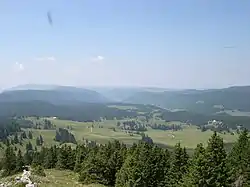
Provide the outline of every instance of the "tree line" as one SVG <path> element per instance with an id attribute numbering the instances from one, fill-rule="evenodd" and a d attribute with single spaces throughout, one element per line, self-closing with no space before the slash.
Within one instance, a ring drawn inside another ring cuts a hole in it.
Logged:
<path id="1" fill-rule="evenodd" d="M 203 126 L 205 125 L 211 120 L 221 121 L 225 126 L 224 125 L 225 131 L 228 127 L 229 128 L 236 130 L 238 125 L 240 125 L 250 130 L 250 117 L 246 116 L 231 116 L 227 114 L 209 114 L 205 115 L 205 114 L 194 113 L 187 111 L 180 111 L 176 112 L 166 111 L 161 111 L 161 113 L 160 117 L 168 122 L 171 121 L 180 121 L 184 123 L 190 123 L 199 126 Z"/>
<path id="2" fill-rule="evenodd" d="M 189 187 L 194 186 L 201 187 L 205 187 L 248 186 L 250 185 L 250 143 L 248 131 L 245 130 L 240 133 L 238 141 L 234 144 L 232 150 L 227 153 L 224 148 L 223 140 L 215 131 L 205 148 L 202 144 L 198 144 L 192 156 L 188 154 L 185 148 L 182 147 L 178 142 L 172 151 L 158 147 L 150 143 L 146 143 L 142 141 L 129 147 L 122 143 L 116 141 L 103 145 L 87 146 L 83 144 L 78 144 L 75 150 L 69 145 L 64 144 L 60 146 L 42 147 L 39 152 L 29 144 L 26 145 L 26 150 L 23 154 L 21 150 L 15 151 L 11 145 L 7 146 L 4 152 L 4 156 L 1 162 L 1 169 L 3 169 L 3 175 L 10 175 L 15 173 L 21 171 L 24 165 L 31 165 L 36 167 L 51 168 L 56 168 L 62 170 L 71 170 L 79 173 L 79 181 L 84 184 L 97 183 L 108 186 L 125 187 L 135 186 L 140 187 L 144 186 L 151 187 Z"/>
<path id="3" fill-rule="evenodd" d="M 24 116 L 32 116 L 49 117 L 54 116 L 64 120 L 82 121 L 89 121 L 96 120 L 94 121 L 100 120 L 100 116 L 108 120 L 117 119 L 122 119 L 128 117 L 135 117 L 138 115 L 136 111 L 132 111 L 122 110 L 116 108 L 108 107 L 108 105 L 95 103 L 74 103 L 66 105 L 57 105 L 46 102 L 38 101 L 28 101 L 26 102 L 5 102 L 0 104 L 0 114 L 3 116 L 15 116 L 19 117 Z"/>
<path id="4" fill-rule="evenodd" d="M 16 120 L 10 118 L 4 117 L 0 117 L 0 141 L 6 140 L 8 137 L 8 136 L 12 135 L 17 132 L 20 132 L 21 131 L 21 127 L 20 126 L 17 122 Z"/>

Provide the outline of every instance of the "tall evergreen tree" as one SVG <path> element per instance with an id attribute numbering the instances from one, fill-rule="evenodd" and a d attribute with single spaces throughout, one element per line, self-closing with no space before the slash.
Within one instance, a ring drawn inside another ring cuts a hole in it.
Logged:
<path id="1" fill-rule="evenodd" d="M 55 163 L 53 161 L 53 157 L 56 157 L 56 155 L 53 155 L 53 147 L 51 147 L 50 149 L 49 147 L 47 154 L 45 156 L 44 162 L 44 166 L 46 169 L 50 169 L 55 167 Z"/>
<path id="2" fill-rule="evenodd" d="M 241 183 L 247 186 L 250 186 L 250 156 L 249 158 L 250 152 L 250 143 L 249 138 L 248 131 L 249 130 L 245 129 L 240 133 L 238 140 L 234 145 L 228 157 L 228 166 L 230 169 L 231 180 L 236 183 Z"/>
<path id="3" fill-rule="evenodd" d="M 172 157 L 170 169 L 169 175 L 170 175 L 169 185 L 172 186 L 178 186 L 183 183 L 183 178 L 187 172 L 188 168 L 188 160 L 189 158 L 185 148 L 182 148 L 180 144 L 181 143 L 177 143 L 174 150 Z"/>
<path id="4" fill-rule="evenodd" d="M 27 136 L 25 132 L 22 132 L 21 135 L 23 139 L 27 139 Z"/>
<path id="5" fill-rule="evenodd" d="M 21 172 L 23 170 L 24 162 L 24 161 L 21 150 L 19 149 L 17 154 L 16 163 L 16 170 L 15 168 L 16 172 Z"/>
<path id="6" fill-rule="evenodd" d="M 3 175 L 6 176 L 10 175 L 15 173 L 16 165 L 16 155 L 12 147 L 11 146 L 7 146 L 7 147 L 4 153 L 3 162 L 2 161 L 3 165 L 2 164 L 3 171 Z"/>
<path id="7" fill-rule="evenodd" d="M 41 146 L 40 138 L 38 136 L 36 139 L 36 144 L 37 146 Z"/>
<path id="8" fill-rule="evenodd" d="M 17 133 L 15 133 L 14 138 L 14 143 L 17 144 L 19 143 L 19 141 Z"/>
<path id="9" fill-rule="evenodd" d="M 87 148 L 83 145 L 77 145 L 76 150 L 75 166 L 74 169 L 75 172 L 80 172 L 80 171 L 82 167 L 82 163 L 86 157 L 87 155 Z"/>
<path id="10" fill-rule="evenodd" d="M 146 143 L 141 142 L 135 149 L 131 154 L 129 154 L 121 168 L 117 173 L 116 178 L 116 187 L 123 187 L 132 186 L 136 187 L 145 186 L 150 187 L 157 186 L 161 187 L 166 186 L 164 183 L 164 177 L 166 173 L 165 167 L 168 165 L 167 160 L 165 156 L 165 152 Z M 161 165 L 163 167 L 158 167 Z"/>
<path id="11" fill-rule="evenodd" d="M 33 139 L 33 136 L 31 131 L 28 132 L 28 137 L 29 139 Z"/>
<path id="12" fill-rule="evenodd" d="M 72 160 L 74 157 L 72 156 L 71 158 L 71 147 L 70 149 L 67 145 L 63 145 L 59 150 L 57 160 L 56 167 L 59 169 L 70 169 L 67 167 L 71 166 L 70 170 L 71 169 L 73 170 L 75 164 L 74 163 L 74 159 L 72 164 Z"/>
<path id="13" fill-rule="evenodd" d="M 207 164 L 206 159 L 205 150 L 202 144 L 198 144 L 193 156 L 190 162 L 189 167 L 187 174 L 184 179 L 183 185 L 182 186 L 188 187 L 192 186 L 203 187 L 208 187 L 207 181 L 208 177 L 207 168 Z"/>
<path id="14" fill-rule="evenodd" d="M 39 135 L 39 137 L 41 145 L 45 142 L 44 141 L 42 135 Z"/>
<path id="15" fill-rule="evenodd" d="M 226 165 L 226 161 L 227 156 L 226 152 L 224 148 L 223 139 L 214 132 L 214 133 L 208 142 L 208 145 L 205 152 L 206 159 L 206 163 L 207 167 L 206 166 L 206 171 L 208 174 L 206 181 L 208 186 L 220 187 L 224 187 L 232 185 L 230 183 L 229 172 L 228 168 Z"/>
<path id="16" fill-rule="evenodd" d="M 33 151 L 33 147 L 31 143 L 32 142 L 28 142 L 26 145 L 26 151 Z"/>

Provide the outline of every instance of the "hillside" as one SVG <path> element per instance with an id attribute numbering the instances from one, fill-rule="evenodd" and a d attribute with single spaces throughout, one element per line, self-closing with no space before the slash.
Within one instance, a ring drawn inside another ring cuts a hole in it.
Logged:
<path id="1" fill-rule="evenodd" d="M 134 111 L 120 110 L 116 108 L 109 107 L 103 104 L 93 103 L 82 103 L 66 105 L 57 105 L 46 102 L 40 101 L 28 101 L 26 102 L 0 102 L 0 116 L 44 116 L 42 117 L 51 116 L 56 116 L 62 119 L 80 121 L 99 120 L 101 116 L 111 120 L 115 117 L 118 119 L 127 116 L 135 117 L 138 114 Z"/>
<path id="2" fill-rule="evenodd" d="M 16 102 L 37 101 L 41 101 L 48 102 L 54 104 L 68 104 L 81 102 L 94 103 L 101 103 L 109 101 L 105 97 L 98 93 L 98 92 L 86 89 L 70 87 L 56 87 L 56 88 L 48 90 L 21 90 L 5 91 L 0 94 L 0 102 Z"/>
<path id="3" fill-rule="evenodd" d="M 104 187 L 103 185 L 97 184 L 88 185 L 84 185 L 78 182 L 78 178 L 77 174 L 71 171 L 63 171 L 52 169 L 49 169 L 45 170 L 46 177 L 31 174 L 33 182 L 37 183 L 39 186 L 40 187 L 70 187 L 68 186 L 75 187 Z M 15 177 L 19 176 L 20 178 L 21 174 L 21 173 L 13 176 L 5 177 L 1 179 L 0 178 L 0 183 L 3 184 L 14 184 L 15 182 Z"/>
<path id="4" fill-rule="evenodd" d="M 244 86 L 240 87 L 233 87 L 221 89 L 201 90 L 190 90 L 176 91 L 154 92 L 139 92 L 122 101 L 125 102 L 141 104 L 149 104 L 160 105 L 161 107 L 175 109 L 184 109 L 199 113 L 214 113 L 221 110 L 221 108 L 215 106 L 222 106 L 226 109 L 236 109 L 246 111 L 250 111 L 250 102 L 249 98 L 250 92 L 250 86 Z"/>

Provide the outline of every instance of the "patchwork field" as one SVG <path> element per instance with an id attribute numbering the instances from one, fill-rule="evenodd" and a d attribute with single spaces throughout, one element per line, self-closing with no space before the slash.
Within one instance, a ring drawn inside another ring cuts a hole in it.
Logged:
<path id="1" fill-rule="evenodd" d="M 74 135 L 77 141 L 82 141 L 84 137 L 84 139 L 95 141 L 98 143 L 106 143 L 115 139 L 123 142 L 131 146 L 134 142 L 138 142 L 141 138 L 141 135 L 135 134 L 131 135 L 123 131 L 116 126 L 118 120 L 108 120 L 101 122 L 79 122 L 63 120 L 49 118 L 56 127 L 57 128 L 61 127 L 65 128 L 69 125 L 72 129 L 71 131 Z M 208 140 L 211 136 L 213 132 L 209 130 L 204 132 L 203 132 L 195 126 L 191 125 L 182 125 L 183 129 L 178 131 L 166 130 L 156 130 L 149 127 L 147 128 L 148 130 L 144 133 L 153 139 L 154 143 L 161 144 L 167 146 L 173 146 L 177 143 L 180 142 L 182 146 L 184 146 L 191 149 L 195 148 L 198 143 L 202 143 L 206 145 Z M 43 136 L 45 145 L 59 144 L 53 140 L 55 136 L 55 130 L 48 130 L 30 129 L 33 133 L 34 137 L 31 143 L 35 144 L 35 138 L 41 134 Z M 221 136 L 225 143 L 233 143 L 237 138 L 237 134 L 233 135 L 229 133 L 221 134 Z M 159 120 L 154 120 L 153 123 L 164 123 L 169 125 L 176 124 L 182 124 L 179 122 L 166 122 Z"/>

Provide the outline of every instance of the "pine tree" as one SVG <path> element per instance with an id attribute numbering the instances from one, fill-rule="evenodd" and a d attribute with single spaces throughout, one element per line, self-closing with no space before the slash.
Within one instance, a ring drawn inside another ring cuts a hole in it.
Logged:
<path id="1" fill-rule="evenodd" d="M 44 142 L 42 135 L 39 135 L 40 142 L 41 146 Z"/>
<path id="2" fill-rule="evenodd" d="M 24 161 L 25 165 L 31 165 L 33 160 L 33 151 L 26 151 L 24 155 Z"/>
<path id="3" fill-rule="evenodd" d="M 187 187 L 192 186 L 204 187 L 208 187 L 208 185 L 206 181 L 208 177 L 205 150 L 202 144 L 198 144 L 191 161 L 189 167 L 187 174 L 184 179 L 183 186 Z"/>
<path id="4" fill-rule="evenodd" d="M 41 142 L 39 137 L 37 137 L 36 140 L 36 144 L 37 146 L 41 146 Z"/>
<path id="5" fill-rule="evenodd" d="M 67 163 L 69 161 L 68 158 L 68 152 L 67 152 L 68 150 L 67 145 L 63 145 L 58 151 L 59 151 L 58 154 L 56 166 L 58 169 L 68 169 L 66 164 L 64 163 Z"/>
<path id="6" fill-rule="evenodd" d="M 14 138 L 14 144 L 18 144 L 19 142 L 18 136 L 17 133 L 15 133 Z"/>
<path id="7" fill-rule="evenodd" d="M 21 150 L 19 149 L 17 154 L 16 163 L 16 170 L 15 168 L 16 172 L 21 172 L 23 170 L 24 162 L 24 161 Z"/>
<path id="8" fill-rule="evenodd" d="M 165 156 L 167 155 L 162 150 L 146 143 L 141 142 L 135 149 L 132 153 L 128 155 L 124 163 L 121 168 L 117 173 L 116 178 L 116 187 L 121 187 L 132 186 L 136 187 L 145 186 L 151 187 L 156 186 L 162 187 L 167 186 L 163 183 L 165 182 L 164 178 L 167 170 L 164 168 L 168 166 L 168 160 Z"/>
<path id="9" fill-rule="evenodd" d="M 183 178 L 187 172 L 188 166 L 188 160 L 189 158 L 185 148 L 182 148 L 180 144 L 181 143 L 177 143 L 175 147 L 174 152 L 172 156 L 171 164 L 170 169 L 169 175 L 170 175 L 169 185 L 174 186 L 178 186 L 183 183 Z"/>
<path id="10" fill-rule="evenodd" d="M 20 135 L 19 142 L 19 143 L 23 141 L 23 139 L 22 135 Z"/>
<path id="11" fill-rule="evenodd" d="M 222 187 L 230 186 L 229 171 L 227 166 L 226 165 L 226 161 L 227 156 L 226 152 L 224 148 L 223 140 L 222 138 L 218 136 L 216 132 L 214 132 L 214 133 L 208 142 L 208 145 L 205 152 L 206 160 L 205 159 L 206 165 L 206 171 L 208 175 L 206 179 L 208 187 L 209 186 L 219 187 L 224 186 Z"/>
<path id="12" fill-rule="evenodd" d="M 16 144 L 14 143 L 14 139 L 11 138 L 10 141 L 11 145 L 12 145 Z"/>
<path id="13" fill-rule="evenodd" d="M 74 170 L 75 164 L 75 150 L 72 149 L 71 146 L 67 146 L 66 149 L 67 156 L 67 160 L 66 165 L 67 169 L 72 170 Z"/>
<path id="14" fill-rule="evenodd" d="M 119 141 L 115 141 L 111 143 L 110 142 L 109 146 L 105 147 L 106 148 L 106 152 L 105 157 L 107 157 L 107 164 L 106 168 L 107 170 L 105 174 L 104 175 L 107 180 L 107 185 L 112 186 L 114 186 L 116 181 L 116 174 L 121 168 L 125 160 L 125 158 L 127 150 L 126 146 L 124 144 L 120 144 L 120 142 Z"/>
<path id="15" fill-rule="evenodd" d="M 21 135 L 23 139 L 27 139 L 27 136 L 25 132 L 21 132 L 23 133 Z"/>
<path id="16" fill-rule="evenodd" d="M 45 156 L 44 162 L 44 166 L 46 169 L 50 169 L 55 167 L 55 163 L 53 163 L 53 156 L 54 158 L 53 151 L 53 147 L 49 148 L 49 149 L 46 155 Z"/>
<path id="17" fill-rule="evenodd" d="M 15 173 L 16 165 L 16 155 L 12 147 L 10 146 L 8 146 L 5 151 L 3 159 L 3 166 L 2 164 L 3 172 L 3 176 L 7 176 Z"/>
<path id="18" fill-rule="evenodd" d="M 26 151 L 24 155 L 24 161 L 26 165 L 30 165 L 32 163 L 33 159 L 33 147 L 30 141 L 27 145 L 26 143 Z"/>
<path id="19" fill-rule="evenodd" d="M 33 136 L 31 131 L 28 132 L 28 137 L 29 139 L 33 139 Z"/>
<path id="20" fill-rule="evenodd" d="M 28 144 L 26 144 L 26 151 L 33 151 L 33 147 L 31 143 L 32 142 L 28 142 Z"/>
<path id="21" fill-rule="evenodd" d="M 82 183 L 87 184 L 96 183 L 106 185 L 108 184 L 108 180 L 105 176 L 106 171 L 107 161 L 108 158 L 103 154 L 104 146 L 99 147 L 101 148 L 92 148 L 91 152 L 89 153 L 87 158 L 84 161 L 82 165 L 82 170 L 81 168 L 79 179 Z"/>
<path id="22" fill-rule="evenodd" d="M 75 162 L 74 171 L 76 172 L 80 172 L 82 165 L 82 163 L 86 157 L 87 153 L 87 150 L 84 145 L 77 145 L 76 150 L 76 155 Z"/>
<path id="23" fill-rule="evenodd" d="M 40 158 L 40 152 L 33 152 L 32 157 L 32 166 L 35 167 L 39 165 L 41 165 Z"/>
<path id="24" fill-rule="evenodd" d="M 247 186 L 250 185 L 250 156 L 249 158 L 250 152 L 250 144 L 249 140 L 248 131 L 249 130 L 245 129 L 240 133 L 238 140 L 234 145 L 228 157 L 228 166 L 230 169 L 231 180 L 236 183 L 241 183 Z"/>

